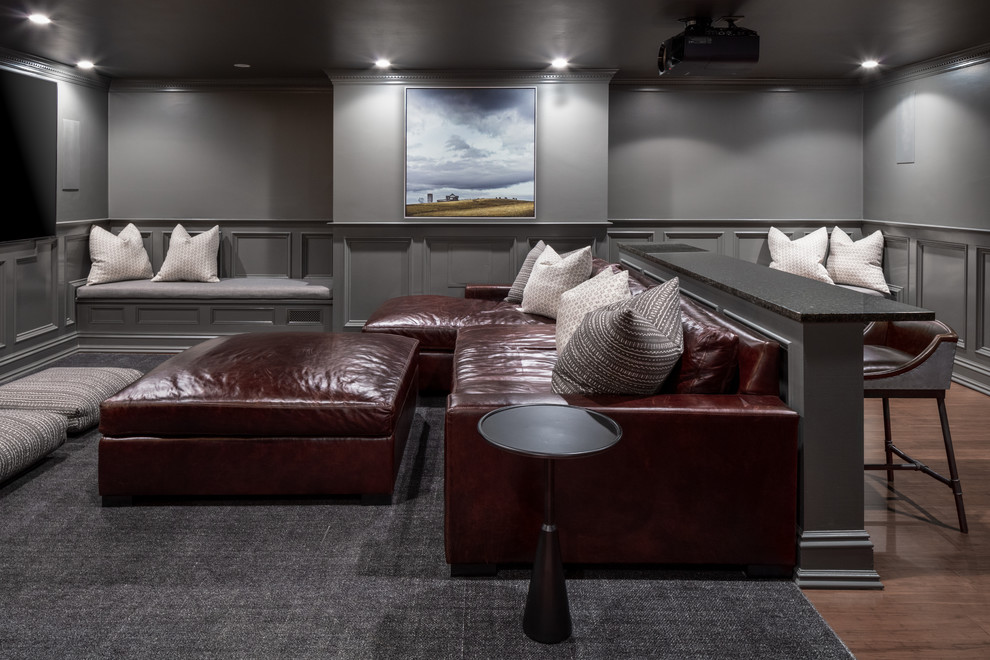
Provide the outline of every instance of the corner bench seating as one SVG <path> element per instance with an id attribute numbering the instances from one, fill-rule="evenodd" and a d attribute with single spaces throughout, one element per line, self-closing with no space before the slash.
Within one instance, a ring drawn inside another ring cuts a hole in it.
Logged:
<path id="1" fill-rule="evenodd" d="M 624 436 L 614 448 L 592 460 L 559 462 L 556 474 L 557 515 L 563 561 L 584 564 L 695 564 L 747 566 L 753 573 L 790 574 L 796 560 L 797 440 L 799 416 L 780 400 L 780 344 L 720 314 L 681 297 L 685 352 L 659 393 L 652 395 L 557 395 L 551 389 L 551 375 L 557 358 L 554 319 L 527 314 L 504 300 L 509 286 L 467 286 L 464 299 L 439 296 L 410 296 L 386 301 L 369 319 L 364 332 L 400 334 L 421 340 L 420 371 L 432 374 L 433 387 L 446 382 L 449 389 L 445 426 L 445 548 L 452 575 L 491 573 L 499 564 L 532 562 L 543 514 L 541 463 L 494 448 L 482 438 L 476 426 L 483 415 L 499 407 L 531 403 L 571 404 L 602 412 L 620 424 Z M 653 285 L 630 271 L 630 290 L 635 294 Z M 592 272 L 621 267 L 595 258 Z"/>
<path id="2" fill-rule="evenodd" d="M 330 287 L 295 279 L 252 277 L 222 278 L 220 282 L 155 282 L 148 280 L 135 280 L 83 286 L 76 289 L 76 314 L 80 347 L 84 349 L 121 350 L 181 350 L 208 338 L 246 332 L 331 330 L 332 291 Z"/>

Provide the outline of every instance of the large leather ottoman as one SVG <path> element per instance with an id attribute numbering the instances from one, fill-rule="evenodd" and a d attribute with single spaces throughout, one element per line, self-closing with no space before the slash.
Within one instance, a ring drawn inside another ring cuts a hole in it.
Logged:
<path id="1" fill-rule="evenodd" d="M 315 495 L 360 494 L 372 502 L 390 501 L 415 408 L 418 390 L 416 358 L 418 341 L 407 337 L 382 335 L 282 332 L 233 335 L 209 340 L 176 355 L 101 405 L 99 456 L 99 491 L 105 505 L 128 504 L 133 496 L 211 495 Z"/>

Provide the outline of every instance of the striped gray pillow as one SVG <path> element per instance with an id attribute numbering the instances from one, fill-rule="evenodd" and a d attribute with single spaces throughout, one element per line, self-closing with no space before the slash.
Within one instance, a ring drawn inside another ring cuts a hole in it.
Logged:
<path id="1" fill-rule="evenodd" d="M 504 300 L 508 302 L 517 304 L 522 302 L 524 289 L 538 258 L 547 246 L 541 239 L 529 252 L 524 260 L 523 264 L 512 285 L 508 294 Z"/>
<path id="2" fill-rule="evenodd" d="M 611 304 L 588 313 L 561 352 L 552 374 L 552 390 L 559 394 L 633 394 L 648 395 L 657 392 L 676 364 L 683 350 L 683 340 L 678 277 L 654 287 L 627 300 Z"/>

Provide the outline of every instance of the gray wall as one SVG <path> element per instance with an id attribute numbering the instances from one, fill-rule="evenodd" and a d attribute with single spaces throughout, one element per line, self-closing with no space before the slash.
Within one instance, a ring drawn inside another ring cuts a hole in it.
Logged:
<path id="1" fill-rule="evenodd" d="M 109 98 L 109 216 L 116 218 L 238 218 L 295 219 L 330 218 L 333 183 L 332 160 L 332 93 L 328 83 L 323 90 L 269 90 L 193 88 L 182 91 L 169 91 L 159 86 L 113 85 Z"/>
<path id="2" fill-rule="evenodd" d="M 601 222 L 607 217 L 607 202 L 609 73 L 591 81 L 539 82 L 539 78 L 525 75 L 509 78 L 452 81 L 439 76 L 421 77 L 411 74 L 397 82 L 395 77 L 377 84 L 365 78 L 334 77 L 334 222 L 389 222 L 404 221 L 404 95 L 406 86 L 535 86 L 537 90 L 536 205 L 536 222 Z"/>
<path id="3" fill-rule="evenodd" d="M 58 86 L 59 144 L 59 188 L 57 204 L 57 218 L 58 222 L 78 220 L 106 218 L 108 214 L 108 108 L 107 93 L 105 89 L 60 82 Z M 78 186 L 70 190 L 65 189 L 69 182 L 70 172 L 76 172 Z M 77 133 L 74 138 L 66 136 L 67 128 Z"/>
<path id="4" fill-rule="evenodd" d="M 672 218 L 695 219 L 724 218 L 862 218 L 862 99 L 859 90 L 802 90 L 781 92 L 746 89 L 731 91 L 641 91 L 634 87 L 614 86 L 610 98 L 609 125 L 609 218 Z"/>
<path id="5" fill-rule="evenodd" d="M 864 217 L 876 220 L 967 228 L 990 228 L 990 63 L 984 63 L 876 88 L 866 93 L 864 107 Z M 913 146 L 914 162 L 898 164 L 899 146 L 903 150 Z"/>

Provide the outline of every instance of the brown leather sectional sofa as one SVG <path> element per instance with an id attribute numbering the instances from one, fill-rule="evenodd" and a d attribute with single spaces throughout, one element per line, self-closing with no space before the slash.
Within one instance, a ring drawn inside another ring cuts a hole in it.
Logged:
<path id="1" fill-rule="evenodd" d="M 556 511 L 563 561 L 586 564 L 679 564 L 742 565 L 754 571 L 789 574 L 795 562 L 798 416 L 779 399 L 779 344 L 682 297 L 685 349 L 680 362 L 659 393 L 651 396 L 554 395 L 550 383 L 556 357 L 553 319 L 520 313 L 516 306 L 502 301 L 509 287 L 469 285 L 464 299 L 440 296 L 411 296 L 386 302 L 369 321 L 364 331 L 403 334 L 421 341 L 419 368 L 434 388 L 449 382 L 445 436 L 445 553 L 454 573 L 488 572 L 496 565 L 532 561 L 543 514 L 542 461 L 504 452 L 485 442 L 476 427 L 483 414 L 503 406 L 530 403 L 563 403 L 594 409 L 612 417 L 624 429 L 621 441 L 612 449 L 591 458 L 556 462 Z M 633 293 L 651 285 L 630 273 Z M 595 259 L 595 272 L 617 266 Z"/>

